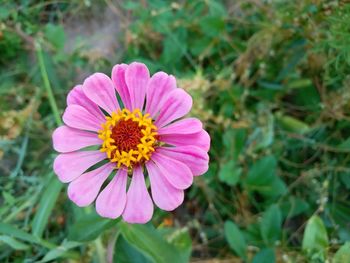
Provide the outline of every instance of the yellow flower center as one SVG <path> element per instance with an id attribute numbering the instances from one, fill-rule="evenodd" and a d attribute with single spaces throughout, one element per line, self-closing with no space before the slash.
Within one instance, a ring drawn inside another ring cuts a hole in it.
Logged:
<path id="1" fill-rule="evenodd" d="M 152 119 L 149 114 L 143 115 L 139 109 L 136 109 L 132 112 L 126 109 L 111 113 L 111 116 L 106 116 L 106 122 L 102 125 L 102 129 L 98 131 L 98 136 L 103 142 L 100 152 L 106 152 L 107 156 L 111 162 L 115 162 L 118 168 L 122 166 L 131 167 L 135 164 L 144 162 L 150 159 L 151 154 L 155 151 L 154 147 L 157 141 L 156 139 L 157 135 L 157 128 L 153 123 Z"/>

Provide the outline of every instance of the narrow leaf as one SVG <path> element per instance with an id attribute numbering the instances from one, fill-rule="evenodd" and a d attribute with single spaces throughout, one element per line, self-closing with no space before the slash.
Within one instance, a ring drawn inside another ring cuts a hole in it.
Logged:
<path id="1" fill-rule="evenodd" d="M 247 245 L 244 237 L 241 231 L 236 225 L 234 222 L 230 221 L 226 221 L 224 227 L 225 236 L 230 246 L 241 258 L 246 259 L 246 251 Z"/>
<path id="2" fill-rule="evenodd" d="M 273 249 L 267 248 L 269 249 L 264 249 L 260 251 L 260 252 L 256 254 L 252 261 L 252 263 L 272 263 L 276 262 L 275 253 Z"/>
<path id="3" fill-rule="evenodd" d="M 50 215 L 53 209 L 63 185 L 63 184 L 58 181 L 56 177 L 52 176 L 51 179 L 40 200 L 38 209 L 34 217 L 32 224 L 32 233 L 37 236 L 42 237 L 45 228 L 46 228 L 48 221 Z"/>
<path id="4" fill-rule="evenodd" d="M 239 167 L 237 167 L 235 161 L 231 160 L 230 161 L 222 165 L 219 172 L 219 177 L 220 181 L 224 182 L 229 185 L 233 186 L 237 184 L 241 175 L 242 171 L 243 170 Z"/>
<path id="5" fill-rule="evenodd" d="M 124 237 L 120 235 L 115 245 L 114 253 L 113 262 L 120 262 L 141 263 L 151 263 L 155 262 L 149 259 L 141 252 L 136 248 L 126 241 Z"/>
<path id="6" fill-rule="evenodd" d="M 341 246 L 337 252 L 335 254 L 333 259 L 333 263 L 339 263 L 350 262 L 350 242 L 346 242 L 343 246 Z"/>
<path id="7" fill-rule="evenodd" d="M 324 260 L 326 257 L 326 250 L 328 246 L 328 238 L 326 229 L 321 218 L 315 215 L 310 218 L 307 224 L 305 229 L 304 234 L 302 245 L 303 250 L 307 252 L 307 254 L 311 255 L 314 254 L 319 254 Z"/>
<path id="8" fill-rule="evenodd" d="M 266 245 L 273 245 L 275 244 L 273 243 L 281 238 L 282 218 L 281 212 L 278 206 L 276 205 L 272 205 L 263 215 L 260 225 L 260 228 L 261 234 Z"/>
<path id="9" fill-rule="evenodd" d="M 68 239 L 71 240 L 83 242 L 87 241 L 91 241 L 97 238 L 101 233 L 117 224 L 118 220 L 113 220 L 102 218 L 96 214 L 94 212 L 93 214 L 89 214 L 84 217 L 85 218 L 78 220 L 80 221 L 75 222 L 69 230 Z"/>
<path id="10" fill-rule="evenodd" d="M 22 230 L 18 229 L 10 224 L 4 223 L 0 223 L 0 233 L 3 234 L 25 241 L 27 241 L 31 243 L 35 243 L 40 244 L 41 242 L 42 241 L 38 238 Z"/>
<path id="11" fill-rule="evenodd" d="M 170 263 L 168 262 L 177 263 L 188 262 L 188 260 L 184 260 L 184 257 L 181 256 L 181 252 L 174 246 L 165 241 L 157 231 L 153 228 L 149 226 L 145 225 L 129 224 L 122 222 L 119 225 L 122 234 L 126 241 L 131 244 L 136 248 L 142 253 L 152 260 L 157 263 Z"/>
<path id="12" fill-rule="evenodd" d="M 15 250 L 25 250 L 29 249 L 29 246 L 11 237 L 3 235 L 1 235 L 0 238 L 0 242 L 2 242 L 8 245 Z"/>
<path id="13" fill-rule="evenodd" d="M 77 242 L 67 241 L 69 242 L 63 242 L 63 244 L 49 251 L 40 262 L 41 263 L 48 262 L 58 258 L 60 258 L 66 255 L 68 250 L 69 250 L 76 247 L 81 245 L 81 243 Z"/>

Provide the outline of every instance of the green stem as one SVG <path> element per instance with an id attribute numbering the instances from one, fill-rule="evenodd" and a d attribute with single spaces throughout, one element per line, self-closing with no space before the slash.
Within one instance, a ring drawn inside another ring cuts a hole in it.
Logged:
<path id="1" fill-rule="evenodd" d="M 36 51 L 42 78 L 48 97 L 51 109 L 54 115 L 55 121 L 58 126 L 62 124 L 59 111 L 53 93 L 50 83 L 45 64 L 44 62 L 42 49 L 39 41 L 37 40 L 35 43 L 35 47 Z"/>
<path id="2" fill-rule="evenodd" d="M 94 245 L 95 247 L 98 260 L 99 263 L 105 263 L 107 262 L 106 257 L 106 251 L 105 251 L 101 237 L 100 235 L 96 240 L 95 238 Z M 92 211 L 91 207 L 85 207 L 84 210 L 86 213 L 87 214 L 91 213 Z"/>
<path id="3" fill-rule="evenodd" d="M 97 254 L 98 260 L 98 262 L 102 263 L 106 263 L 106 259 L 105 250 L 103 246 L 103 244 L 101 238 L 102 237 L 99 237 L 94 241 Z"/>
<path id="4" fill-rule="evenodd" d="M 57 125 L 58 126 L 62 125 L 62 123 L 60 115 L 54 95 L 52 89 L 44 61 L 43 56 L 43 51 L 39 40 L 35 40 L 35 47 L 42 78 L 44 85 L 49 101 L 49 103 Z M 55 249 L 56 245 L 49 242 L 40 238 L 38 238 L 38 242 L 40 245 L 49 249 Z M 63 254 L 70 258 L 76 259 L 80 258 L 79 254 L 74 251 L 67 251 Z"/>

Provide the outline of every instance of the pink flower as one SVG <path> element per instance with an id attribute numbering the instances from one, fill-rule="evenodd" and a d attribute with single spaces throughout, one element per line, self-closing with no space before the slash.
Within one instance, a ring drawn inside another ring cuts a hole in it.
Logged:
<path id="1" fill-rule="evenodd" d="M 68 183 L 68 197 L 79 206 L 88 206 L 95 201 L 97 213 L 103 217 L 116 218 L 122 215 L 123 219 L 130 223 L 146 223 L 153 217 L 153 201 L 161 210 L 172 211 L 184 201 L 184 190 L 191 186 L 194 177 L 206 172 L 208 168 L 210 140 L 208 133 L 202 128 L 202 123 L 196 118 L 179 119 L 189 112 L 192 106 L 192 97 L 182 89 L 176 87 L 176 78 L 163 72 L 157 72 L 151 77 L 147 68 L 143 63 L 134 62 L 129 65 L 121 64 L 114 66 L 111 80 L 106 74 L 96 73 L 87 78 L 82 85 L 78 85 L 69 92 L 67 99 L 67 107 L 63 115 L 64 125 L 56 129 L 53 134 L 53 148 L 60 153 L 54 161 L 54 170 L 61 182 Z M 147 189 L 145 174 L 149 175 L 152 200 Z M 112 173 L 111 179 L 101 192 L 102 187 Z M 127 190 L 128 180 L 130 183 Z"/>

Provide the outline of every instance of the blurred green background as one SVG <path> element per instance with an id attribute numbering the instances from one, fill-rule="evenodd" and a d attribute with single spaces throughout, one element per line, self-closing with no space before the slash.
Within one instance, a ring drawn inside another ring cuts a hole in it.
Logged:
<path id="1" fill-rule="evenodd" d="M 177 1 L 148 0 L 136 1 L 0 0 L 0 262 L 249 262 L 258 263 L 289 262 L 350 262 L 350 3 L 346 0 L 248 0 L 226 1 L 207 0 Z M 58 182 L 52 170 L 54 154 L 51 142 L 51 133 L 59 123 L 67 92 L 96 70 L 110 75 L 113 64 L 136 60 L 146 63 L 152 73 L 161 70 L 177 76 L 178 84 L 193 96 L 194 106 L 191 114 L 202 120 L 212 139 L 210 170 L 196 179 L 194 185 L 187 191 L 184 204 L 171 214 L 157 210 L 149 225 L 128 225 L 118 220 L 104 220 L 95 214 L 94 207 L 78 208 L 66 197 L 66 186 Z M 50 89 L 55 99 L 50 102 Z"/>

